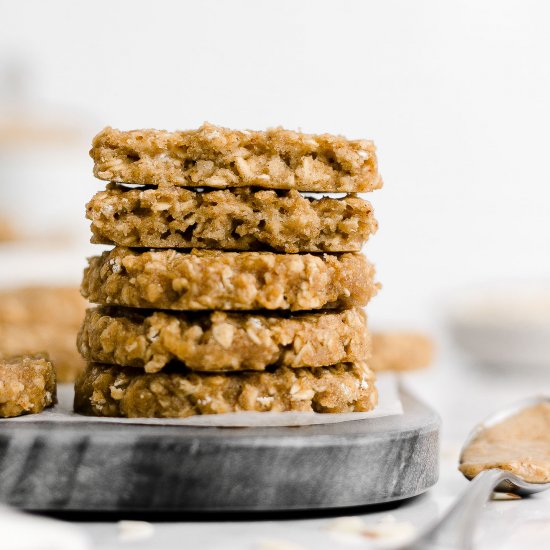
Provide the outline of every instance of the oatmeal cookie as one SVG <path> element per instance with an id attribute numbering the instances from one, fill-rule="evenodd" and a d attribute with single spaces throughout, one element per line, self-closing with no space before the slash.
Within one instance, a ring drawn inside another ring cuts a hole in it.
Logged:
<path id="1" fill-rule="evenodd" d="M 170 250 L 140 252 L 122 247 L 117 247 L 91 259 L 85 272 L 81 289 L 83 296 L 97 304 L 175 310 L 244 310 L 273 309 L 290 310 L 340 309 L 365 305 L 378 290 L 378 286 L 374 281 L 374 268 L 361 253 L 345 253 L 340 255 L 278 254 L 267 252 L 227 252 L 196 250 L 186 253 Z"/>
<path id="2" fill-rule="evenodd" d="M 253 186 L 272 189 L 290 189 L 313 192 L 365 192 L 380 188 L 383 184 L 378 170 L 374 143 L 364 140 L 348 140 L 340 136 L 304 134 L 278 128 L 261 131 L 237 131 L 205 124 L 197 130 L 171 132 L 160 130 L 145 130 L 123 131 L 106 128 L 94 138 L 90 154 L 94 161 L 94 175 L 100 179 L 117 182 L 161 186 L 204 187 L 221 188 Z"/>
<path id="3" fill-rule="evenodd" d="M 374 375 L 363 362 L 353 363 L 343 363 L 329 367 L 292 369 L 287 367 L 281 367 L 271 372 L 242 372 L 218 374 L 193 372 L 144 374 L 136 369 L 92 363 L 76 382 L 74 408 L 77 413 L 96 416 L 149 417 L 186 417 L 199 414 L 214 414 L 245 411 L 268 412 L 297 411 L 327 413 L 366 411 L 373 409 L 377 403 L 377 392 L 374 383 Z"/>
<path id="4" fill-rule="evenodd" d="M 53 405 L 56 401 L 56 383 L 54 367 L 45 354 L 36 354 L 0 359 L 0 417 L 13 417 L 31 413 L 39 413 L 45 408 Z"/>
<path id="5" fill-rule="evenodd" d="M 129 247 L 174 248 L 204 248 L 230 250 L 271 250 L 290 253 L 301 252 L 342 252 L 359 251 L 362 245 L 377 228 L 372 207 L 367 201 L 353 195 L 338 199 L 325 197 L 320 199 L 306 198 L 296 191 L 252 190 L 248 188 L 202 192 L 175 187 L 138 189 L 109 183 L 106 191 L 99 191 L 87 205 L 87 218 L 91 221 L 92 243 L 115 244 Z"/>
<path id="6" fill-rule="evenodd" d="M 210 313 L 171 313 L 110 307 L 99 307 L 88 310 L 78 338 L 78 347 L 83 357 L 89 361 L 145 368 L 146 372 L 155 373 L 168 365 L 200 371 L 223 371 L 264 370 L 269 366 L 310 367 L 321 367 L 343 362 L 363 361 L 369 357 L 369 341 L 365 313 L 359 308 L 335 312 L 287 315 L 214 312 Z"/>
<path id="7" fill-rule="evenodd" d="M 369 361 L 369 366 L 376 371 L 384 371 L 388 370 L 399 371 L 405 371 L 412 370 L 429 366 L 433 358 L 434 348 L 433 341 L 427 336 L 421 333 L 406 331 L 390 331 L 386 332 L 372 332 L 372 355 Z"/>

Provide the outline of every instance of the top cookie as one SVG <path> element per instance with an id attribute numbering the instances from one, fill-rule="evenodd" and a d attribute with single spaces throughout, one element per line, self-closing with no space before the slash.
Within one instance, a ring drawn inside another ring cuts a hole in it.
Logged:
<path id="1" fill-rule="evenodd" d="M 94 175 L 100 179 L 117 182 L 161 186 L 204 187 L 221 188 L 253 186 L 274 189 L 292 189 L 308 192 L 366 192 L 380 188 L 383 182 L 378 172 L 374 143 L 366 140 L 351 140 L 328 134 L 312 135 L 276 128 L 265 131 L 237 131 L 205 124 L 197 130 L 171 132 L 160 130 L 137 130 L 124 132 L 107 127 L 94 138 L 90 154 L 94 161 Z"/>

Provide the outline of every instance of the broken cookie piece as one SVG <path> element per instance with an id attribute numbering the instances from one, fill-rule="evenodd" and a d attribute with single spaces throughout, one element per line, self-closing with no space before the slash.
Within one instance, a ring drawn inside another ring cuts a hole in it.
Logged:
<path id="1" fill-rule="evenodd" d="M 56 403 L 56 381 L 54 368 L 46 354 L 37 354 L 33 355 L 25 355 L 0 359 L 0 417 L 13 417 L 25 414 L 32 414 L 41 412 L 44 408 L 49 407 Z"/>

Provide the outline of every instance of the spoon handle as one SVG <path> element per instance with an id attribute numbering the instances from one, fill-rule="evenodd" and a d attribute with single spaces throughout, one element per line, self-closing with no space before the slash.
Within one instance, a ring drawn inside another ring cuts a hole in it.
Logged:
<path id="1" fill-rule="evenodd" d="M 473 546 L 473 535 L 475 527 L 484 506 L 496 486 L 503 480 L 507 478 L 507 473 L 497 468 L 480 472 L 471 482 L 463 493 L 443 518 L 410 545 L 406 547 L 408 550 L 449 549 L 471 550 Z"/>

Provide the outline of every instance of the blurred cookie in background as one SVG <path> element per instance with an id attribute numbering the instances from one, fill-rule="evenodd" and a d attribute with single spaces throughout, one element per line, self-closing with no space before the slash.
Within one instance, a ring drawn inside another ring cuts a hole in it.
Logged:
<path id="1" fill-rule="evenodd" d="M 427 367 L 432 363 L 434 354 L 434 344 L 432 339 L 424 333 L 412 331 L 374 331 L 372 334 L 372 356 L 369 362 L 371 369 L 375 371 L 409 371 Z"/>
<path id="2" fill-rule="evenodd" d="M 84 362 L 76 350 L 76 338 L 86 307 L 86 302 L 80 295 L 78 289 L 70 287 L 37 286 L 0 290 L 0 355 L 5 357 L 19 354 L 47 352 L 55 365 L 58 382 L 73 382 L 78 373 L 84 368 Z"/>
<path id="3" fill-rule="evenodd" d="M 59 235 L 63 235 L 65 241 L 76 246 L 87 237 L 87 227 L 80 214 L 82 205 L 88 196 L 85 185 L 74 185 L 74 182 L 86 178 L 88 163 L 86 156 L 81 154 L 83 147 L 87 147 L 86 113 L 74 111 L 68 104 L 44 101 L 39 91 L 39 65 L 36 59 L 23 53 L 3 51 L 0 65 L 0 218 L 7 216 L 14 222 L 19 237 L 24 241 L 33 242 L 53 239 L 57 242 Z"/>
<path id="4" fill-rule="evenodd" d="M 12 221 L 8 218 L 0 214 L 0 243 L 13 241 L 17 239 L 17 233 L 13 225 Z"/>

